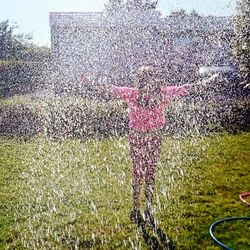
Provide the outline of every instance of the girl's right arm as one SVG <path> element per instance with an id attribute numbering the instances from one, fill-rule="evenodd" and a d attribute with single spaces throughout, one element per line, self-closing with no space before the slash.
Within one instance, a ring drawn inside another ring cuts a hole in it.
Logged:
<path id="1" fill-rule="evenodd" d="M 126 99 L 130 97 L 133 91 L 133 88 L 126 87 L 122 87 L 114 85 L 109 84 L 101 83 L 92 82 L 91 84 L 93 85 L 90 85 L 94 87 L 92 88 L 99 93 L 106 95 L 111 95 L 114 97 L 120 98 L 122 99 Z"/>
<path id="2" fill-rule="evenodd" d="M 93 80 L 91 80 L 87 78 L 82 78 L 81 81 L 82 81 L 82 85 L 86 88 L 92 90 L 101 94 L 108 95 L 113 95 L 113 89 L 112 85 L 103 83 L 98 83 Z"/>
<path id="3" fill-rule="evenodd" d="M 130 100 L 132 98 L 136 95 L 136 91 L 135 88 L 126 87 L 122 87 L 114 85 L 102 83 L 98 83 L 94 81 L 86 80 L 88 81 L 84 81 L 84 85 L 97 92 L 101 94 L 111 96 L 122 99 L 126 100 Z"/>
<path id="4" fill-rule="evenodd" d="M 113 85 L 102 83 L 100 83 L 92 82 L 92 87 L 93 85 L 94 90 L 100 93 L 108 95 L 113 95 Z"/>

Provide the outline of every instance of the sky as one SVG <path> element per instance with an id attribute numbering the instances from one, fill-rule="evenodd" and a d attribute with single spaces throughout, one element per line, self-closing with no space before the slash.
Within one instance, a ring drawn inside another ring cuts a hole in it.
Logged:
<path id="1" fill-rule="evenodd" d="M 76 12 L 87 11 L 102 11 L 104 8 L 104 4 L 108 2 L 108 0 L 1 0 L 0 17 L 0 22 L 7 20 L 9 20 L 11 25 L 15 23 L 20 27 L 16 31 L 16 33 L 24 33 L 26 34 L 31 33 L 33 37 L 33 42 L 39 45 L 43 45 L 50 46 L 49 12 L 55 12 L 60 11 L 67 12 L 78 11 Z M 188 12 L 190 12 L 194 9 L 199 13 L 203 15 L 228 16 L 234 15 L 235 12 L 236 0 L 159 0 L 157 9 L 161 12 L 163 17 L 169 15 L 174 10 L 184 9 Z"/>

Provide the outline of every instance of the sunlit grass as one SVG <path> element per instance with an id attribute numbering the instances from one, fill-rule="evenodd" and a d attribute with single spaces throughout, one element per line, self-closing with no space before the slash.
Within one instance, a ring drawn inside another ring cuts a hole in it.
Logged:
<path id="1" fill-rule="evenodd" d="M 43 138 L 37 138 L 24 142 L 2 138 L 0 149 L 0 213 L 0 249 L 13 248 L 68 249 L 77 247 L 81 248 L 104 249 L 148 249 L 137 227 L 131 223 L 128 216 L 131 208 L 131 164 L 129 156 L 127 138 L 114 138 L 103 140 L 91 139 L 86 141 L 76 140 L 67 140 L 60 143 L 49 141 Z M 208 230 L 210 225 L 216 220 L 233 216 L 249 216 L 250 212 L 249 207 L 239 200 L 239 193 L 250 191 L 249 157 L 250 143 L 250 133 L 243 133 L 238 135 L 215 135 L 208 137 L 191 137 L 183 139 L 176 139 L 164 138 L 160 163 L 158 167 L 155 203 L 156 214 L 159 224 L 173 241 L 178 249 L 218 249 L 212 241 Z M 224 225 L 222 229 L 218 227 L 218 237 L 223 230 L 222 240 L 226 243 L 246 249 L 250 247 L 248 239 L 249 231 L 249 223 L 241 226 L 237 224 Z"/>

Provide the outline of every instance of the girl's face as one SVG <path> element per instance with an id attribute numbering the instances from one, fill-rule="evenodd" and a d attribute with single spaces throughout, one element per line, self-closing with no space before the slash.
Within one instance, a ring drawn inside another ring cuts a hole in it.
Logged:
<path id="1" fill-rule="evenodd" d="M 140 88 L 142 90 L 149 94 L 153 94 L 157 91 L 159 87 L 158 85 L 159 85 L 157 81 L 153 75 L 147 74 L 144 78 L 143 76 L 142 82 Z"/>

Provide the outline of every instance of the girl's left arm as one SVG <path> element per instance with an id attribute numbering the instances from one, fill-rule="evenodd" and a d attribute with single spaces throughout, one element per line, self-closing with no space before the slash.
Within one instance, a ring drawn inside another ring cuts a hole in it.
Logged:
<path id="1" fill-rule="evenodd" d="M 190 95 L 189 91 L 194 92 L 201 90 L 201 88 L 205 88 L 206 87 L 208 83 L 214 82 L 215 80 L 218 76 L 218 74 L 216 74 L 205 80 L 192 84 L 186 84 L 179 86 L 169 86 L 165 87 L 162 89 L 164 94 L 169 97 L 172 98 L 174 98 L 180 96 L 186 96 Z"/>

